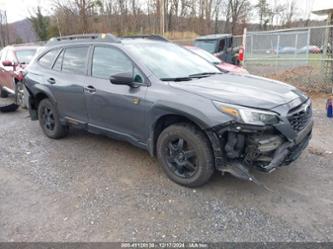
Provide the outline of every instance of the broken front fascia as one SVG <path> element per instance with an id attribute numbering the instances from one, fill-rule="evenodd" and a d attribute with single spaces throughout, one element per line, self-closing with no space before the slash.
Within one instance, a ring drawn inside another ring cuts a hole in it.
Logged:
<path id="1" fill-rule="evenodd" d="M 278 167 L 289 164 L 298 158 L 302 152 L 307 146 L 311 137 L 313 122 L 308 123 L 305 129 L 298 134 L 297 138 L 291 141 L 284 136 L 276 129 L 272 126 L 257 126 L 241 124 L 235 122 L 231 122 L 222 126 L 216 127 L 208 132 L 214 151 L 216 168 L 222 172 L 228 172 L 239 178 L 253 181 L 254 177 L 249 172 L 250 169 L 255 168 L 261 171 L 268 172 L 272 172 Z"/>

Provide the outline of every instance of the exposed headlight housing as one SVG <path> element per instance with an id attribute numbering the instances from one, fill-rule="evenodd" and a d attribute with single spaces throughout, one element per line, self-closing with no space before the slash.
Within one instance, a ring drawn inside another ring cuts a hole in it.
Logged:
<path id="1" fill-rule="evenodd" d="M 233 117 L 238 121 L 248 124 L 263 126 L 266 125 L 271 125 L 275 124 L 279 122 L 279 117 L 277 113 L 272 112 L 268 111 L 264 111 L 257 109 L 248 108 L 240 106 L 232 105 L 219 102 L 215 101 L 213 101 L 214 105 L 216 106 L 218 110 Z"/>

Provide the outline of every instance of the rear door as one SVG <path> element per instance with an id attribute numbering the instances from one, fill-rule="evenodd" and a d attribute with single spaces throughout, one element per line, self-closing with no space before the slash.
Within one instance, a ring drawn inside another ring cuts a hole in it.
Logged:
<path id="1" fill-rule="evenodd" d="M 73 119 L 82 123 L 87 123 L 88 119 L 84 93 L 84 89 L 87 72 L 87 64 L 89 48 L 89 45 L 79 45 L 64 48 L 59 54 L 54 63 L 52 69 L 45 77 L 45 82 L 49 86 L 57 101 L 57 105 L 58 111 L 62 117 Z"/>

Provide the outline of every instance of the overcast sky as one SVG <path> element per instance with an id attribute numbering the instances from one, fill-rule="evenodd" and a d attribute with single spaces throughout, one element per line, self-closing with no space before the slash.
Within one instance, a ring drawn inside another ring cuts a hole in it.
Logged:
<path id="1" fill-rule="evenodd" d="M 7 10 L 8 21 L 9 23 L 24 19 L 29 16 L 29 15 L 38 5 L 42 6 L 45 14 L 50 14 L 52 7 L 52 0 L 0 0 L 0 10 Z M 333 5 L 333 0 L 296 0 L 297 6 L 301 13 L 298 13 L 304 18 L 306 18 L 308 14 L 307 13 L 314 8 L 317 9 L 322 7 L 326 5 L 332 1 L 331 5 Z M 280 3 L 289 1 L 287 0 L 268 0 L 272 5 L 276 2 Z M 256 4 L 257 0 L 250 0 L 252 2 Z M 312 15 L 311 18 L 319 18 L 314 15 Z"/>

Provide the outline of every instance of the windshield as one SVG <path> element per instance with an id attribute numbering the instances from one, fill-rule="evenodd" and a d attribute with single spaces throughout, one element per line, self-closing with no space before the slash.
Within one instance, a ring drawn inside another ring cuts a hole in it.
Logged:
<path id="1" fill-rule="evenodd" d="M 215 73 L 221 73 L 216 67 L 204 59 L 181 47 L 172 43 L 166 42 L 156 42 L 152 43 L 148 43 L 126 44 L 126 47 L 136 56 L 141 59 L 145 66 L 149 68 L 155 76 L 156 76 L 160 79 L 165 79 L 186 78 L 192 75 L 200 74 Z"/>
<path id="2" fill-rule="evenodd" d="M 187 48 L 190 50 L 194 53 L 195 53 L 211 63 L 215 64 L 219 64 L 223 62 L 213 55 L 202 49 L 193 47 L 194 48 Z"/>
<path id="3" fill-rule="evenodd" d="M 36 49 L 30 49 L 28 50 L 17 50 L 16 53 L 17 58 L 19 63 L 22 64 L 29 64 L 31 60 L 35 54 L 36 53 Z"/>
<path id="4" fill-rule="evenodd" d="M 194 43 L 195 46 L 200 48 L 210 53 L 214 53 L 216 52 L 217 40 L 198 40 L 194 41 Z"/>

